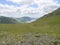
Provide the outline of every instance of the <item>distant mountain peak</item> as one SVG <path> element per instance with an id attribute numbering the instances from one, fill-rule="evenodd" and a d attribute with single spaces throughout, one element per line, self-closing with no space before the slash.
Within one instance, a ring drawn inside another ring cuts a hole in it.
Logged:
<path id="1" fill-rule="evenodd" d="M 0 17 L 0 23 L 3 24 L 13 24 L 18 22 L 14 19 L 9 17 L 1 16 Z"/>
<path id="2" fill-rule="evenodd" d="M 27 23 L 33 21 L 31 20 L 35 20 L 35 18 L 27 17 L 29 16 L 25 16 L 23 17 L 17 18 L 16 20 L 21 23 Z"/>

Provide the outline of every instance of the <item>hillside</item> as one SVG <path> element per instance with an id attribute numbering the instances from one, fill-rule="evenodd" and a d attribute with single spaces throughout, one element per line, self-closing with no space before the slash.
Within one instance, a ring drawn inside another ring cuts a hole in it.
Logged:
<path id="1" fill-rule="evenodd" d="M 3 24 L 13 24 L 18 22 L 15 20 L 15 19 L 7 17 L 1 16 L 0 17 L 0 23 Z"/>
<path id="2" fill-rule="evenodd" d="M 35 21 L 31 23 L 27 24 L 0 24 L 0 32 L 6 32 L 16 34 L 17 33 L 21 34 L 22 33 L 26 33 L 33 32 L 31 33 L 39 32 L 43 34 L 46 33 L 51 34 L 55 34 L 53 35 L 58 34 L 60 34 L 60 15 L 59 11 L 60 13 L 60 8 L 58 9 L 53 12 L 46 15 Z"/>
<path id="3" fill-rule="evenodd" d="M 53 12 L 46 15 L 42 17 L 36 21 L 32 23 L 31 24 L 40 30 L 42 30 L 44 33 L 44 31 L 47 32 L 54 33 L 52 32 L 59 34 L 60 34 L 60 8 L 58 9 Z"/>
<path id="4" fill-rule="evenodd" d="M 41 22 L 45 22 L 45 21 L 48 22 L 49 21 L 50 24 L 52 21 L 53 20 L 53 22 L 55 21 L 56 22 L 59 21 L 59 17 L 60 17 L 60 8 L 54 11 L 54 12 L 45 15 L 36 21 L 32 23 L 37 23 L 37 24 Z M 55 20 L 55 19 L 58 19 L 58 20 Z M 52 18 L 53 18 L 53 19 Z M 52 20 L 51 19 L 52 19 Z M 44 21 L 43 21 L 44 20 Z M 51 21 L 50 20 L 51 20 Z"/>
<path id="5" fill-rule="evenodd" d="M 16 20 L 20 23 L 27 23 L 33 20 L 35 20 L 35 18 L 27 17 L 29 16 L 23 16 L 25 17 L 16 18 Z"/>
<path id="6" fill-rule="evenodd" d="M 29 23 L 33 21 L 34 19 L 35 21 L 35 18 L 27 17 L 23 16 L 25 17 L 16 18 L 10 17 L 0 16 L 0 23 L 3 24 L 13 24 L 24 23 Z"/>

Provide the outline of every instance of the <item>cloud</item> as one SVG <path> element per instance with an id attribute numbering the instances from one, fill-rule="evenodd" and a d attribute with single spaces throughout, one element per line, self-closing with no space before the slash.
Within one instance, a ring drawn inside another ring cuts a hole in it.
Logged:
<path id="1" fill-rule="evenodd" d="M 34 1 L 32 0 L 6 0 L 9 1 L 16 3 L 25 4 L 30 4 Z"/>
<path id="2" fill-rule="evenodd" d="M 13 17 L 20 17 L 25 16 L 36 17 L 37 18 L 42 16 L 47 13 L 51 12 L 60 7 L 60 4 L 59 4 L 53 0 L 5 0 L 7 1 L 11 1 L 12 3 L 21 4 L 22 4 L 22 5 L 18 7 L 19 6 L 14 6 L 13 4 L 11 5 L 6 4 L 4 5 L 5 4 L 0 4 L 0 16 L 4 16 Z"/>
<path id="3" fill-rule="evenodd" d="M 20 3 L 22 1 L 20 0 L 6 0 L 9 1 L 17 3 Z"/>

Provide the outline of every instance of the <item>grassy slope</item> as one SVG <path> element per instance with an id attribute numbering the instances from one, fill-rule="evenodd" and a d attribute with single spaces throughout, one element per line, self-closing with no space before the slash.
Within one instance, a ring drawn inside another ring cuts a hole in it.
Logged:
<path id="1" fill-rule="evenodd" d="M 41 18 L 36 21 L 29 24 L 0 24 L 0 32 L 3 31 L 3 32 L 14 33 L 14 34 L 19 33 L 26 33 L 33 32 L 31 33 L 39 32 L 45 34 L 43 33 L 56 34 L 60 34 L 60 14 L 57 13 L 60 12 L 59 10 L 60 10 L 59 8 L 58 10 L 57 10 L 51 14 L 52 13 L 48 14 L 50 16 L 45 15 L 45 16 Z M 55 14 L 56 12 L 56 15 L 51 15 L 54 13 Z M 57 16 L 57 14 L 58 14 L 58 15 Z"/>
<path id="2" fill-rule="evenodd" d="M 0 24 L 14 24 L 18 22 L 15 20 L 15 19 L 3 16 L 0 16 Z"/>

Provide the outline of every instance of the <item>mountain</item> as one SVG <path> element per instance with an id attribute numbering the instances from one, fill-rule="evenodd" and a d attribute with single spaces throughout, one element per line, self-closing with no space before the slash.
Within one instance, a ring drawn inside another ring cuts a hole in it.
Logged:
<path id="1" fill-rule="evenodd" d="M 1 16 L 0 17 L 0 23 L 5 24 L 10 24 L 17 23 L 17 21 L 15 19 L 7 17 Z"/>
<path id="2" fill-rule="evenodd" d="M 31 23 L 23 23 L 19 24 L 21 23 L 17 24 L 9 24 L 11 25 L 7 24 L 6 25 L 4 24 L 0 24 L 0 32 L 8 32 L 10 35 L 10 33 L 13 34 L 17 34 L 30 33 L 31 32 L 32 33 L 39 32 L 43 34 L 46 34 L 47 33 L 51 35 L 55 35 L 60 34 L 60 8 L 56 10 L 48 14 L 47 14 L 44 16 L 35 21 Z"/>
<path id="3" fill-rule="evenodd" d="M 44 44 L 50 45 L 51 44 L 58 45 L 58 44 L 60 40 L 60 15 L 59 11 L 60 13 L 60 8 L 56 10 L 55 11 L 48 14 L 46 14 L 46 15 L 31 23 L 25 23 L 11 24 L 0 24 L 0 44 L 3 45 L 1 44 L 8 45 L 12 44 L 12 45 L 16 43 L 14 42 L 18 42 L 15 44 L 19 45 L 17 44 L 24 44 L 24 43 L 30 41 L 28 42 L 32 41 L 33 41 L 33 42 L 33 45 L 35 44 L 35 45 L 39 44 L 38 43 L 36 44 L 34 43 L 35 42 L 39 42 L 40 43 L 41 41 L 41 44 L 45 45 Z M 4 17 L 0 17 L 0 19 L 3 23 L 3 20 L 5 22 L 6 21 L 11 22 L 11 20 L 12 18 Z M 23 42 L 23 43 L 19 43 L 19 42 Z M 15 19 L 13 19 L 13 20 L 14 20 Z M 42 35 L 41 36 L 41 34 L 42 34 Z M 46 39 L 46 40 L 45 41 L 45 39 Z M 46 43 L 47 42 L 49 43 Z M 52 42 L 54 43 L 51 43 Z M 57 42 L 57 43 L 56 44 L 56 42 Z M 29 42 L 29 44 L 30 44 L 30 43 Z M 32 44 L 32 43 L 31 42 L 31 44 Z"/>
<path id="4" fill-rule="evenodd" d="M 44 16 L 47 16 L 55 16 L 60 15 L 60 8 L 58 8 L 58 9 L 54 11 L 51 13 L 49 13 L 49 15 L 48 14 Z"/>
<path id="5" fill-rule="evenodd" d="M 36 18 L 27 17 L 15 18 L 8 17 L 0 16 L 0 23 L 6 24 L 10 24 L 14 23 L 12 24 L 23 23 L 28 23 L 34 20 Z"/>
<path id="6" fill-rule="evenodd" d="M 52 33 L 50 34 L 55 33 L 60 34 L 60 8 L 58 8 L 58 9 L 48 14 L 47 14 L 44 16 L 40 18 L 36 21 L 34 21 L 34 22 L 29 25 L 31 25 L 37 29 L 35 30 L 40 30 L 38 31 L 45 33 L 43 32 Z"/>
<path id="7" fill-rule="evenodd" d="M 33 21 L 31 20 L 35 20 L 35 18 L 32 18 L 30 17 L 25 16 L 23 17 L 15 19 L 20 23 L 27 23 Z"/>
<path id="8" fill-rule="evenodd" d="M 52 22 L 52 20 L 54 21 L 59 21 L 60 18 L 59 17 L 60 17 L 60 8 L 57 9 L 54 11 L 50 13 L 47 14 L 40 18 L 38 20 L 32 23 L 43 22 L 47 21 L 47 22 L 49 21 L 49 22 Z M 58 19 L 58 20 L 55 20 L 55 19 Z M 51 19 L 53 19 L 51 20 Z M 44 20 L 44 21 L 43 21 Z M 51 21 L 50 20 L 51 20 Z"/>

